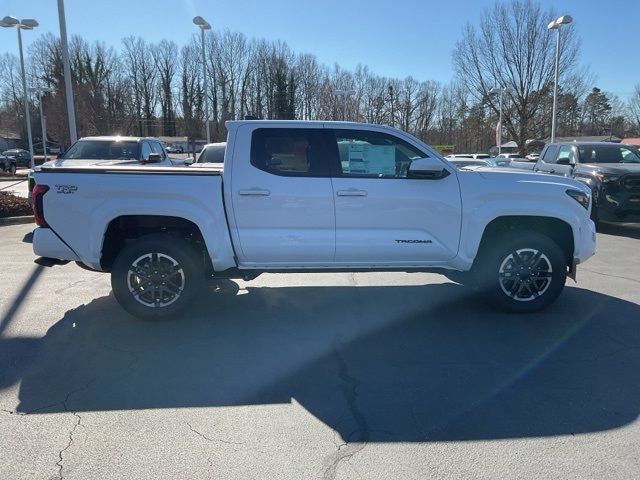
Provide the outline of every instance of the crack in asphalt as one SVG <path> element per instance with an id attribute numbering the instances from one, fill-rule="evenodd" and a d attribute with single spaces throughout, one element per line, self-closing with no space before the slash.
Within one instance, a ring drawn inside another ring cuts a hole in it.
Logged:
<path id="1" fill-rule="evenodd" d="M 63 449 L 58 452 L 58 461 L 55 463 L 58 468 L 58 479 L 63 480 L 63 468 L 64 470 L 63 461 L 63 455 L 73 444 L 73 436 L 76 430 L 81 424 L 81 417 L 78 413 L 74 411 L 70 411 L 76 418 L 77 420 L 69 433 L 67 445 Z M 65 403 L 64 407 L 67 408 Z"/>
<path id="2" fill-rule="evenodd" d="M 186 422 L 188 426 L 191 431 L 205 440 L 211 443 L 223 443 L 231 445 L 244 445 L 244 443 L 240 442 L 235 442 L 217 438 L 212 438 L 197 430 L 189 423 L 191 422 Z"/>
<path id="3" fill-rule="evenodd" d="M 338 365 L 338 375 L 342 382 L 341 388 L 347 404 L 350 413 L 356 424 L 356 430 L 350 433 L 345 442 L 338 444 L 335 439 L 335 433 L 332 440 L 336 448 L 336 452 L 329 456 L 326 460 L 328 464 L 324 470 L 323 478 L 326 480 L 335 480 L 337 471 L 342 462 L 348 463 L 359 476 L 360 472 L 350 463 L 352 457 L 364 449 L 369 441 L 370 435 L 370 431 L 368 423 L 365 416 L 359 409 L 357 402 L 358 395 L 357 390 L 360 384 L 359 380 L 349 372 L 348 364 L 338 350 L 334 350 L 334 357 Z M 357 433 L 358 442 L 349 443 L 350 438 Z"/>

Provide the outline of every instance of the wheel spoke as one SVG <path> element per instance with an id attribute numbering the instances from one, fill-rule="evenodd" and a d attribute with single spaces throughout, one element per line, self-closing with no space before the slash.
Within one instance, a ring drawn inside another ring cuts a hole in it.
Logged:
<path id="1" fill-rule="evenodd" d="M 542 254 L 540 251 L 536 251 L 536 252 L 532 257 L 528 263 L 528 266 L 532 267 L 536 266 L 539 261 L 540 261 Z"/>

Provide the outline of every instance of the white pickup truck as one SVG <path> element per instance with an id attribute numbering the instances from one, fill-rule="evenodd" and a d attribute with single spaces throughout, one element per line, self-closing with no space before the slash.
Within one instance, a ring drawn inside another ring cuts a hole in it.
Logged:
<path id="1" fill-rule="evenodd" d="M 513 170 L 485 168 L 457 169 L 424 143 L 405 132 L 386 126 L 341 122 L 268 121 L 229 121 L 224 167 L 81 166 L 44 166 L 35 172 L 34 209 L 37 225 L 33 242 L 34 253 L 47 259 L 74 261 L 97 271 L 110 272 L 113 291 L 120 304 L 135 317 L 150 318 L 172 316 L 192 303 L 206 280 L 235 277 L 249 280 L 264 272 L 376 271 L 436 272 L 485 292 L 498 306 L 514 312 L 534 312 L 552 303 L 562 291 L 567 275 L 574 276 L 577 264 L 586 261 L 595 251 L 595 227 L 589 216 L 591 200 L 589 188 L 575 180 Z"/>

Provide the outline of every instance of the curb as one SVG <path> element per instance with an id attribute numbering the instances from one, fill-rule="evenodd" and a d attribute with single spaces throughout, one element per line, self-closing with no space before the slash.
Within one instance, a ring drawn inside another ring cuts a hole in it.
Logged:
<path id="1" fill-rule="evenodd" d="M 12 217 L 0 218 L 0 226 L 7 225 L 31 224 L 35 225 L 35 221 L 32 215 L 22 216 Z"/>
<path id="2" fill-rule="evenodd" d="M 16 182 L 29 180 L 27 176 L 3 177 L 5 176 L 1 177 L 0 178 L 0 182 Z"/>

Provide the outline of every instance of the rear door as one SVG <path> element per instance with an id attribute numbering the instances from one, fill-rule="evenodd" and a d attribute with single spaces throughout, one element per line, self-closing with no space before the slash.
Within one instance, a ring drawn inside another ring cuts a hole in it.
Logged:
<path id="1" fill-rule="evenodd" d="M 327 133 L 324 129 L 316 127 L 303 128 L 275 127 L 260 128 L 259 123 L 239 126 L 236 137 L 248 140 L 235 143 L 231 165 L 225 166 L 225 177 L 231 172 L 232 224 L 232 233 L 238 247 L 236 251 L 240 263 L 246 266 L 283 267 L 325 265 L 333 262 L 335 250 L 335 222 L 333 192 L 328 172 Z"/>
<path id="2" fill-rule="evenodd" d="M 408 178 L 408 168 L 412 161 L 430 155 L 400 138 L 388 133 L 367 130 L 335 129 L 333 133 L 339 156 L 338 169 L 332 180 L 336 214 L 336 263 L 344 265 L 383 266 L 417 266 L 445 261 L 457 255 L 461 223 L 461 203 L 459 185 L 455 171 L 443 162 L 443 166 L 451 173 L 441 179 Z"/>

